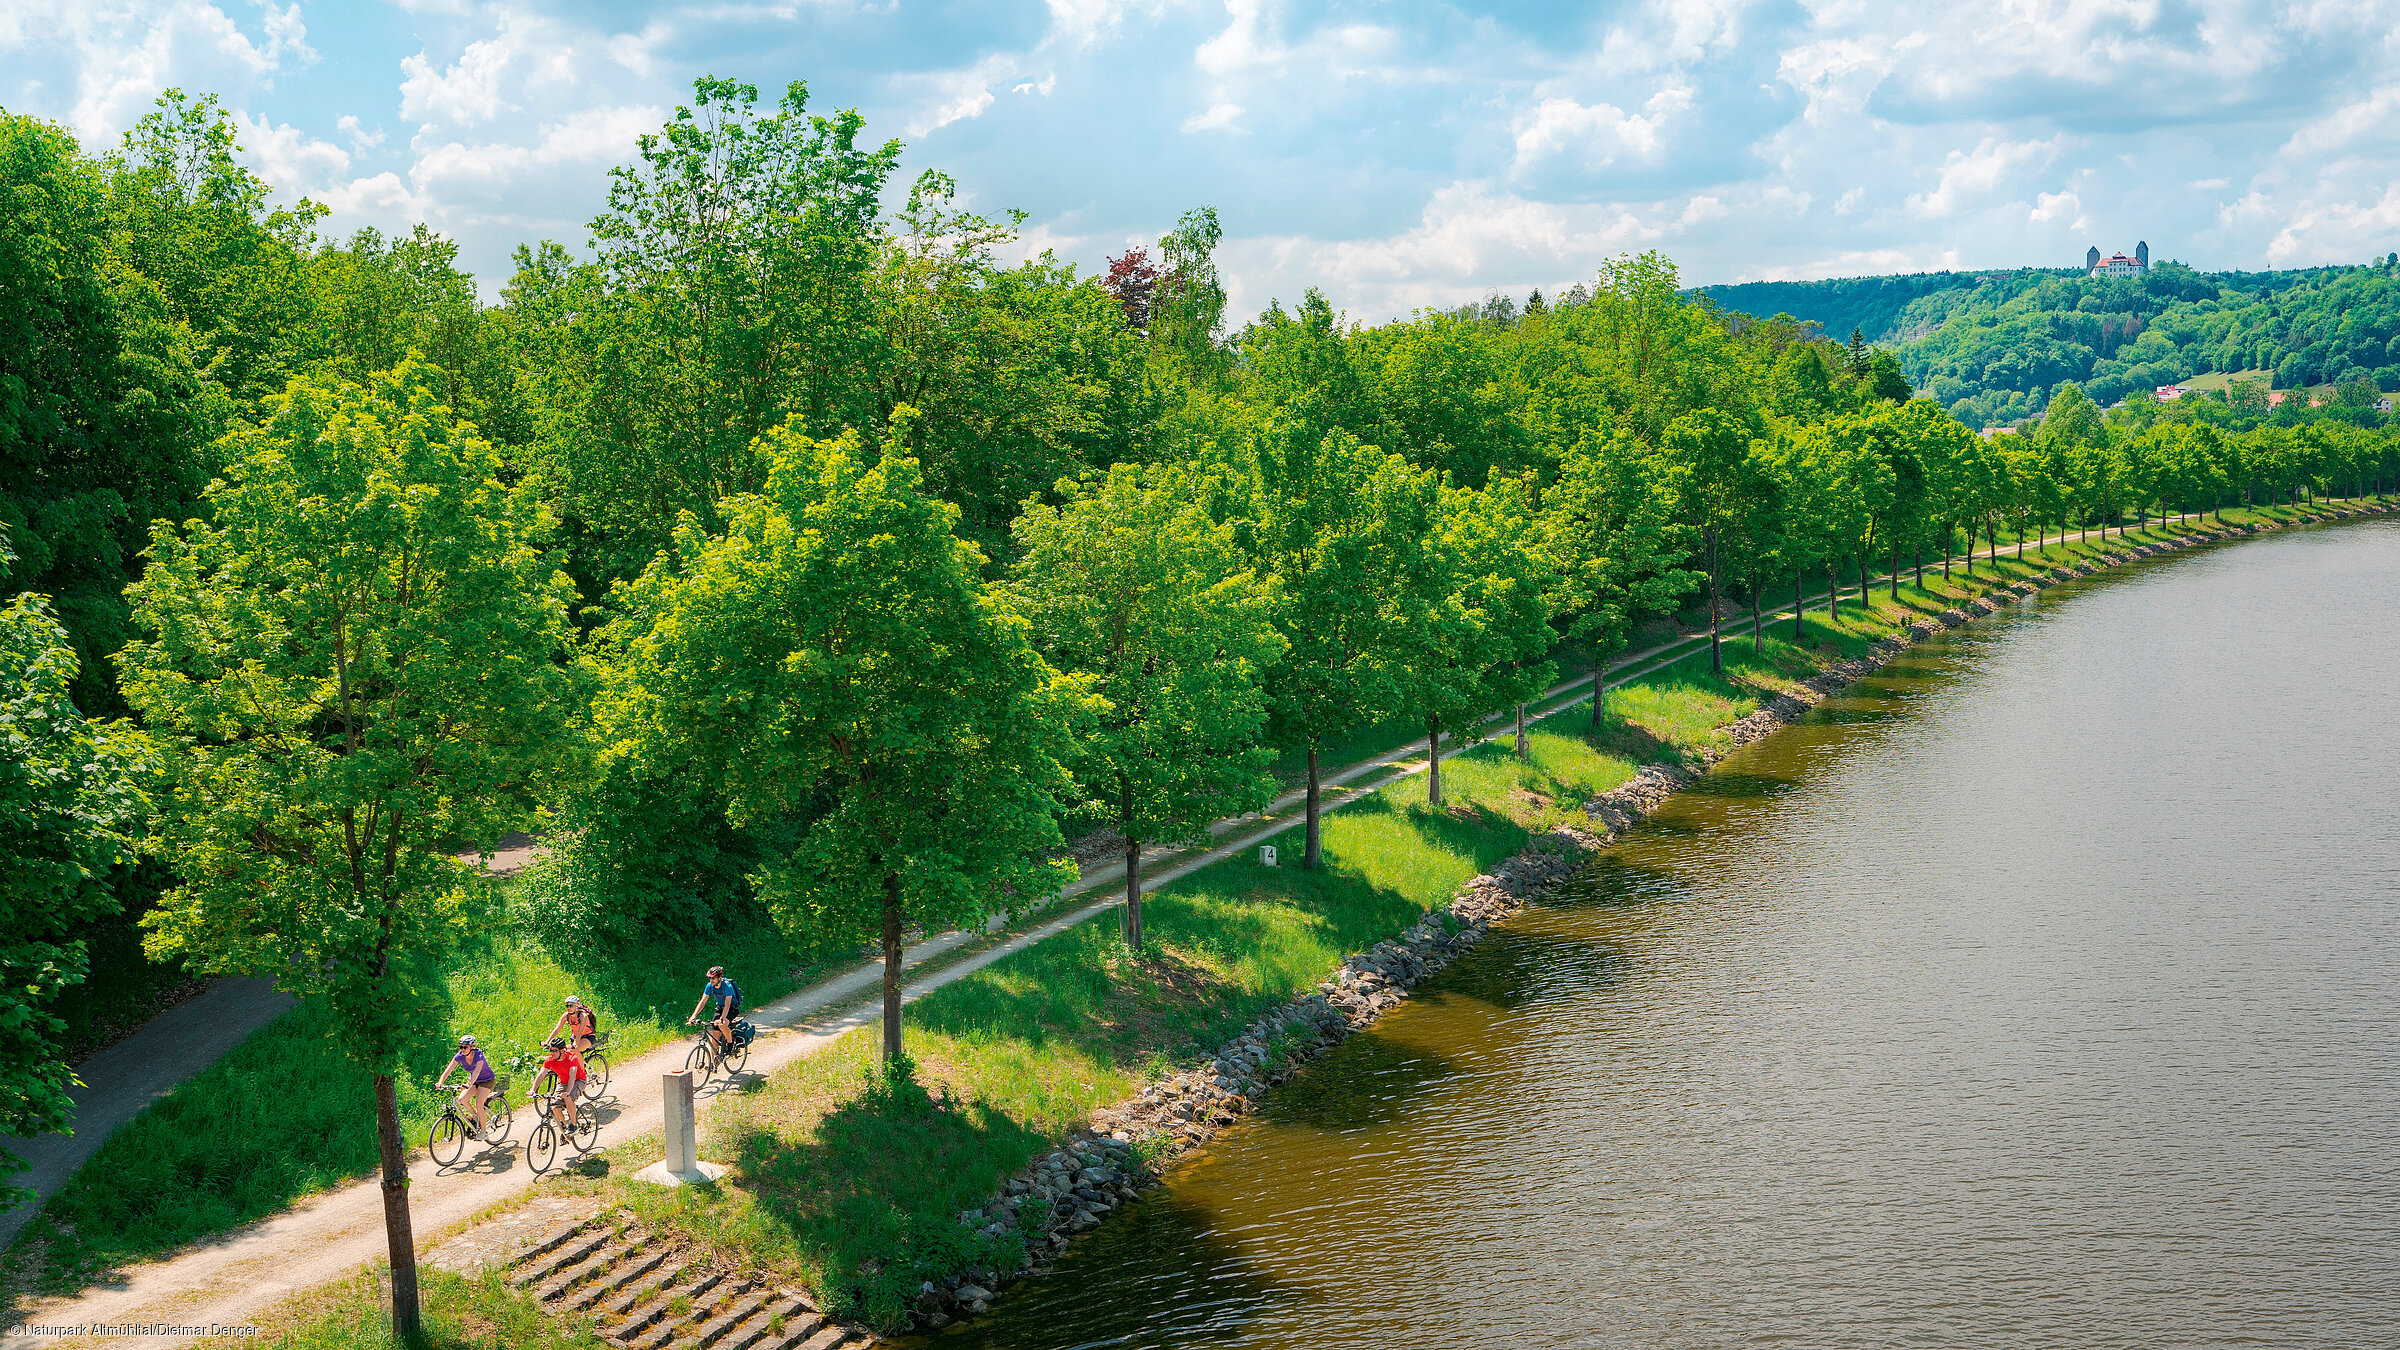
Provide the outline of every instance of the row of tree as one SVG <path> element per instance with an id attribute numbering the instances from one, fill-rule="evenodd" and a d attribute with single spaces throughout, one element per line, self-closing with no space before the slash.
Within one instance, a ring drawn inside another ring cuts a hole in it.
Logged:
<path id="1" fill-rule="evenodd" d="M 1272 797 L 1287 753 L 1306 784 L 1306 867 L 1319 866 L 1318 756 L 1362 724 L 1405 719 L 1433 744 L 1546 688 L 1562 657 L 1595 673 L 1645 623 L 1704 591 L 1711 613 L 1823 572 L 1830 590 L 1969 541 L 2393 477 L 2391 437 L 2115 433 L 2087 402 L 2061 395 L 2036 436 L 1983 439 L 1911 392 L 1890 354 L 1687 302 L 1664 257 L 1623 257 L 1561 295 L 1354 326 L 1315 292 L 1227 334 L 1212 211 L 1089 277 L 1047 255 L 1005 264 L 1015 227 L 955 209 L 950 182 L 931 173 L 883 212 L 898 145 L 864 146 L 857 115 L 812 116 L 799 85 L 763 111 L 748 86 L 708 79 L 616 178 L 585 252 L 528 246 L 498 304 L 483 305 L 440 238 L 317 240 L 313 206 L 274 210 L 212 105 L 171 96 L 109 157 L 29 118 L 0 118 L 0 508 L 20 597 L 0 627 L 8 1035 L 12 1131 L 54 1127 L 65 1100 L 49 1000 L 83 973 L 77 933 L 112 909 L 142 910 L 152 956 L 201 972 L 257 972 L 335 1009 L 344 1049 L 373 1073 L 402 1331 L 415 1308 L 394 1069 L 445 1012 L 445 974 L 494 910 L 466 845 L 538 827 L 588 903 L 541 916 L 559 934 L 693 936 L 762 914 L 803 946 L 882 945 L 886 1054 L 898 1056 L 902 934 L 1021 909 L 1057 891 L 1066 835 L 1103 826 L 1122 841 L 1127 944 L 1142 945 L 1140 854 Z M 123 863 L 140 845 L 174 878 L 152 905 Z"/>

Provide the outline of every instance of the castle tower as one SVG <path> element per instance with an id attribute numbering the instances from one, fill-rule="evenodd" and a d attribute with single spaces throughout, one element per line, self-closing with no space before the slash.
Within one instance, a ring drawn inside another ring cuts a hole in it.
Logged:
<path id="1" fill-rule="evenodd" d="M 2087 273 L 2097 269 L 2101 256 L 2099 251 L 2095 245 L 2087 251 L 2086 266 Z"/>
<path id="2" fill-rule="evenodd" d="M 2135 259 L 2140 269 L 2146 272 L 2149 265 L 2149 255 L 2146 241 L 2137 242 L 2135 254 Z"/>

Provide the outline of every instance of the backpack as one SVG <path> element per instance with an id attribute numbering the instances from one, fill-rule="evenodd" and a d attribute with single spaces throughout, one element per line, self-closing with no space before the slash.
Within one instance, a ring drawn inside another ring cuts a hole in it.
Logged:
<path id="1" fill-rule="evenodd" d="M 734 1044 L 739 1045 L 746 1045 L 752 1041 L 756 1032 L 755 1026 L 746 1019 L 736 1019 L 733 1025 L 734 1035 Z"/>

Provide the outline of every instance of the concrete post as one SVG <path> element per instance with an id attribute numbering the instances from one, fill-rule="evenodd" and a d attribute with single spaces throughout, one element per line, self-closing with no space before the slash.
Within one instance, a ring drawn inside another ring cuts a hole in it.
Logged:
<path id="1" fill-rule="evenodd" d="M 662 1074 L 665 1150 L 665 1164 L 670 1171 L 688 1173 L 696 1169 L 697 1155 L 694 1085 L 687 1069 L 675 1069 Z"/>
<path id="2" fill-rule="evenodd" d="M 695 1084 L 688 1071 L 679 1069 L 662 1073 L 662 1091 L 664 1158 L 636 1174 L 637 1179 L 670 1186 L 717 1179 L 725 1170 L 723 1166 L 698 1160 Z"/>

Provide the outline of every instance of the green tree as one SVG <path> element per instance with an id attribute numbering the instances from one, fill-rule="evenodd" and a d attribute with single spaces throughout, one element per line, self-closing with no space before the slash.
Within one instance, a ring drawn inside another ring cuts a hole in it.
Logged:
<path id="1" fill-rule="evenodd" d="M 114 256 L 103 166 L 83 157 L 65 131 L 34 119 L 0 114 L 0 544 L 16 557 L 9 584 L 45 592 L 78 651 L 76 702 L 94 716 L 121 711 L 105 659 L 131 635 L 123 593 L 152 517 L 184 515 L 210 477 L 208 444 L 227 401 L 194 368 L 159 288 Z"/>
<path id="2" fill-rule="evenodd" d="M 780 928 L 808 947 L 879 934 L 884 958 L 883 1049 L 887 1063 L 901 1059 L 902 934 L 912 921 L 932 931 L 1027 907 L 1056 892 L 1067 865 L 1042 858 L 1060 841 L 1055 812 L 1073 790 L 1063 762 L 1091 700 L 1046 665 L 1029 641 L 1027 623 L 979 580 L 985 558 L 953 533 L 958 509 L 925 493 L 915 461 L 889 454 L 870 457 L 856 433 L 816 440 L 796 418 L 763 441 L 770 468 L 761 490 L 720 502 L 721 534 L 686 523 L 667 552 L 620 592 L 621 614 L 602 634 L 615 656 L 598 715 L 605 763 L 624 761 L 636 776 L 715 770 L 731 822 L 766 846 L 754 883 Z"/>
<path id="3" fill-rule="evenodd" d="M 1628 435 L 1586 432 L 1568 452 L 1557 482 L 1546 495 L 1541 519 L 1546 552 L 1558 572 L 1553 611 L 1568 618 L 1567 633 L 1588 643 L 1592 654 L 1593 694 L 1592 725 L 1600 726 L 1604 712 L 1605 673 L 1609 660 L 1623 650 L 1635 623 L 1666 611 L 1700 583 L 1701 574 L 1682 565 L 1689 556 L 1688 529 L 1682 523 L 1683 469 L 1667 457 L 1652 455 Z"/>
<path id="4" fill-rule="evenodd" d="M 1663 447 L 1680 469 L 1681 499 L 1699 533 L 1703 566 L 1706 577 L 1712 671 L 1722 672 L 1719 618 L 1722 606 L 1723 526 L 1740 515 L 1738 497 L 1744 487 L 1751 440 L 1748 427 L 1725 411 L 1703 408 L 1684 415 L 1667 427 Z"/>
<path id="5" fill-rule="evenodd" d="M 1214 256 L 1223 234 L 1215 208 L 1204 205 L 1186 212 L 1159 244 L 1161 272 L 1152 299 L 1150 336 L 1187 382 L 1200 383 L 1215 378 L 1222 366 L 1219 344 L 1227 301 Z"/>
<path id="6" fill-rule="evenodd" d="M 1274 577 L 1282 594 L 1276 618 L 1288 655 L 1268 676 L 1272 737 L 1305 754 L 1304 868 L 1315 870 L 1321 863 L 1319 751 L 1326 740 L 1397 710 L 1396 655 L 1407 626 L 1411 580 L 1422 576 L 1438 488 L 1433 478 L 1340 430 L 1313 436 L 1309 425 L 1279 418 L 1254 434 L 1240 481 L 1242 526 L 1261 572 Z"/>
<path id="7" fill-rule="evenodd" d="M 1036 647 L 1062 672 L 1088 677 L 1102 705 L 1074 757 L 1079 779 L 1109 817 L 1124 845 L 1126 942 L 1135 951 L 1142 947 L 1140 858 L 1145 845 L 1205 843 L 1213 820 L 1257 809 L 1274 796 L 1273 752 L 1258 745 L 1268 715 L 1262 676 L 1281 659 L 1285 644 L 1274 628 L 1274 590 L 1243 564 L 1231 526 L 1215 524 L 1169 473 L 1123 465 L 1073 489 L 1062 506 L 1031 505 L 1014 523 L 1021 555 L 1006 591 L 1015 608 L 1029 620 Z"/>
<path id="8" fill-rule="evenodd" d="M 88 969 L 84 943 L 74 935 L 79 925 L 116 913 L 119 905 L 105 881 L 113 869 L 131 862 L 147 804 L 138 784 L 149 765 L 148 747 L 136 733 L 86 719 L 70 697 L 78 662 L 70 639 L 40 595 L 24 592 L 0 608 L 0 1132 L 24 1138 L 68 1128 L 71 1103 L 66 1090 L 76 1080 L 57 1043 L 64 1024 L 50 1009 L 65 989 L 82 981 Z M 24 1169 L 22 1158 L 0 1151 L 0 1178 Z M 24 1189 L 0 1185 L 0 1206 L 31 1198 Z M 0 573 L 13 560 L 0 546 Z"/>
<path id="9" fill-rule="evenodd" d="M 1521 483 L 1503 478 L 1482 492 L 1444 487 L 1438 499 L 1423 566 L 1407 579 L 1413 597 L 1400 617 L 1394 664 L 1401 704 L 1423 720 L 1428 744 L 1427 803 L 1441 805 L 1441 739 L 1444 726 L 1463 731 L 1477 717 L 1526 700 L 1548 684 L 1553 668 L 1543 657 L 1556 640 L 1550 627 L 1551 575 Z"/>
<path id="10" fill-rule="evenodd" d="M 586 271 L 552 251 L 519 253 L 518 291 L 550 318 L 554 330 L 529 340 L 525 387 L 538 406 L 542 450 L 575 520 L 623 540 L 608 570 L 631 567 L 666 541 L 681 511 L 710 522 L 717 499 L 758 489 L 767 467 L 752 443 L 794 416 L 814 435 L 880 425 L 869 390 L 886 357 L 869 288 L 881 256 L 880 201 L 901 147 L 864 148 L 860 114 L 810 115 L 806 85 L 791 83 L 771 113 L 760 114 L 754 86 L 706 76 L 695 81 L 693 106 L 677 108 L 661 130 L 638 139 L 639 163 L 613 170 L 608 210 L 590 224 L 595 263 Z"/>
<path id="11" fill-rule="evenodd" d="M 157 637 L 128 645 L 117 657 L 125 694 L 157 732 L 175 738 L 154 850 L 173 861 L 180 881 L 146 920 L 154 959 L 182 959 L 194 972 L 256 974 L 331 1008 L 338 1047 L 372 1074 L 398 1340 L 412 1344 L 419 1333 L 415 1267 L 394 1076 L 406 1051 L 421 1047 L 445 1014 L 447 974 L 490 883 L 456 848 L 526 827 L 571 764 L 569 726 L 580 700 L 567 607 L 572 589 L 543 545 L 553 525 L 533 491 L 503 486 L 496 452 L 455 425 L 417 368 L 405 364 L 365 389 L 314 376 L 265 401 L 266 420 L 230 433 L 228 478 L 207 492 L 208 517 L 156 529 L 146 573 L 130 588 L 136 619 Z"/>

